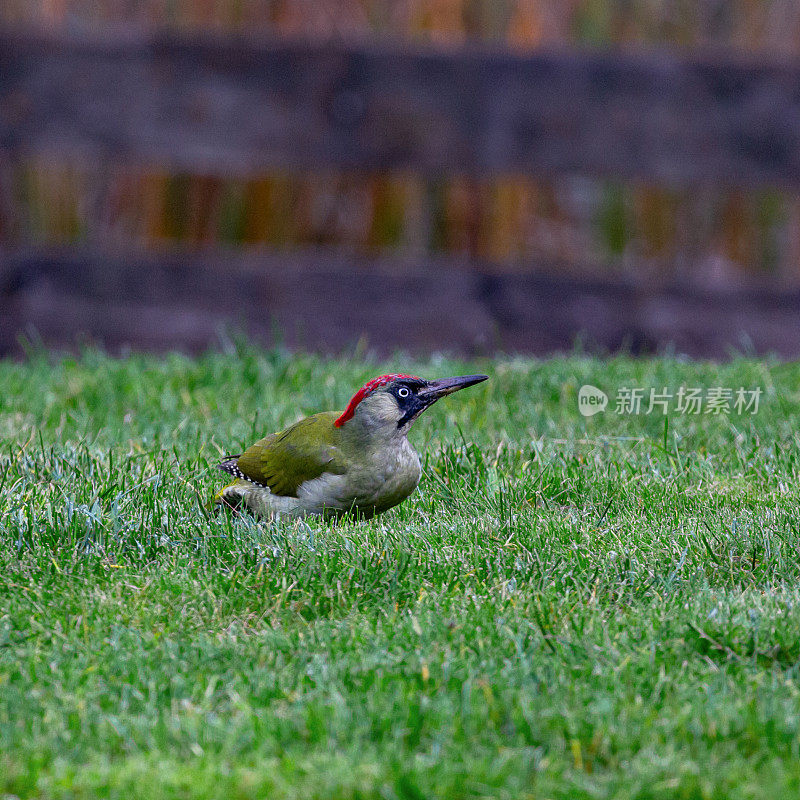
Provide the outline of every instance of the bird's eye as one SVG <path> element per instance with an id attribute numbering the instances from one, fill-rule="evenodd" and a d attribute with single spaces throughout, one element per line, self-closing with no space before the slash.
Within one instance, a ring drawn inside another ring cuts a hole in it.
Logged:
<path id="1" fill-rule="evenodd" d="M 410 391 L 409 389 L 405 387 L 400 387 L 402 388 L 399 388 L 397 393 L 399 398 L 406 398 L 410 395 Z"/>

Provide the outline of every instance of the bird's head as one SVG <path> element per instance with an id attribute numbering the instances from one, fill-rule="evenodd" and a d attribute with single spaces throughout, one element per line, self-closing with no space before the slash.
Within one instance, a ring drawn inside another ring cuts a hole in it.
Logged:
<path id="1" fill-rule="evenodd" d="M 417 417 L 440 398 L 459 390 L 486 380 L 487 375 L 474 375 L 455 377 L 432 381 L 405 374 L 390 374 L 378 377 L 365 384 L 352 398 L 346 409 L 334 423 L 337 428 L 346 425 L 351 419 L 373 430 L 385 430 L 387 434 L 394 435 L 398 432 L 405 433 Z"/>

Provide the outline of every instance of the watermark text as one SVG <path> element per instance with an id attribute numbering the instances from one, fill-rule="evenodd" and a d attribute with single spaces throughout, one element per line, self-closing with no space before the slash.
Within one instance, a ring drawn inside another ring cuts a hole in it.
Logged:
<path id="1" fill-rule="evenodd" d="M 681 386 L 674 391 L 668 387 L 652 388 L 622 386 L 617 391 L 612 407 L 615 413 L 622 415 L 666 415 L 670 414 L 689 415 L 756 415 L 758 411 L 763 391 L 761 387 L 750 388 L 742 387 L 734 388 L 718 386 L 712 387 L 691 387 Z M 578 393 L 578 407 L 581 414 L 587 417 L 603 412 L 609 405 L 609 396 L 602 390 L 587 383 L 581 387 Z"/>

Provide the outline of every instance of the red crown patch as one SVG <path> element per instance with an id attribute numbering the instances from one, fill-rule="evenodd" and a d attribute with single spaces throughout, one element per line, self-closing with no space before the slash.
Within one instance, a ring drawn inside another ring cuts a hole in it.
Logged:
<path id="1" fill-rule="evenodd" d="M 377 377 L 371 380 L 367 383 L 353 396 L 344 412 L 335 420 L 334 425 L 340 427 L 354 416 L 355 411 L 360 402 L 377 389 L 396 380 L 403 379 L 420 381 L 423 380 L 415 376 L 397 373 L 399 374 L 388 374 Z"/>

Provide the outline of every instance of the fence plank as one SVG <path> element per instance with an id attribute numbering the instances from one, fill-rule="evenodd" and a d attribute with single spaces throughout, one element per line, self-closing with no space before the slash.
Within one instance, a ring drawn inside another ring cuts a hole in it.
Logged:
<path id="1" fill-rule="evenodd" d="M 361 339 L 380 353 L 450 351 L 472 355 L 500 350 L 536 353 L 572 348 L 578 336 L 588 349 L 652 351 L 673 343 L 678 351 L 701 357 L 727 357 L 731 348 L 746 348 L 794 358 L 800 356 L 800 291 L 755 288 L 716 292 L 676 286 L 645 286 L 626 280 L 581 278 L 538 265 L 535 274 L 494 274 L 478 265 L 445 259 L 404 263 L 316 251 L 285 253 L 183 252 L 113 255 L 85 252 L 16 253 L 0 259 L 0 354 L 16 352 L 18 334 L 34 328 L 49 346 L 72 346 L 81 336 L 113 348 L 198 350 L 219 345 L 222 327 L 233 327 L 268 345 L 280 340 L 290 345 L 335 353 Z"/>
<path id="2" fill-rule="evenodd" d="M 578 173 L 647 178 L 671 184 L 706 182 L 800 186 L 800 64 L 749 62 L 730 57 L 680 56 L 657 51 L 637 55 L 593 52 L 541 52 L 525 57 L 470 48 L 446 51 L 409 49 L 387 43 L 347 45 L 135 33 L 113 37 L 54 37 L 8 29 L 0 31 L 0 149 L 14 154 L 45 153 L 161 165 L 194 172 L 247 175 L 259 170 L 341 168 L 489 174 L 511 171 L 539 175 Z"/>

